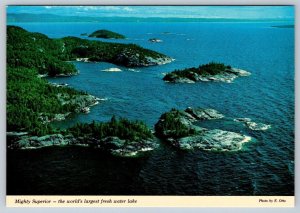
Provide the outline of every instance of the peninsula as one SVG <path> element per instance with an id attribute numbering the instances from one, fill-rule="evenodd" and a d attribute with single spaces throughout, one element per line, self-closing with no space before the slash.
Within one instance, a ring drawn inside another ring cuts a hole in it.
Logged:
<path id="1" fill-rule="evenodd" d="M 39 74 L 54 76 L 68 76 L 78 74 L 74 64 L 66 62 L 69 61 L 102 62 L 107 62 L 126 67 L 138 67 L 158 65 L 172 62 L 171 58 L 163 54 L 150 50 L 146 49 L 134 44 L 124 44 L 96 41 L 92 41 L 75 37 L 66 37 L 58 39 L 52 39 L 43 34 L 29 32 L 20 27 L 14 26 L 7 26 L 7 64 L 11 67 L 23 67 L 37 70 Z"/>

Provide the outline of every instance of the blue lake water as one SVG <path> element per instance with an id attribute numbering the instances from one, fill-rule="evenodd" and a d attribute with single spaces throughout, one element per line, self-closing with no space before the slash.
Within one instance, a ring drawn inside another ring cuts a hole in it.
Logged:
<path id="1" fill-rule="evenodd" d="M 81 74 L 68 78 L 53 78 L 49 81 L 59 83 L 67 83 L 72 87 L 104 99 L 100 104 L 91 108 L 90 114 L 80 114 L 57 124 L 61 127 L 67 127 L 78 122 L 107 121 L 114 115 L 131 119 L 143 120 L 152 129 L 161 114 L 173 108 L 184 109 L 188 107 L 207 107 L 216 109 L 226 116 L 225 120 L 214 122 L 206 122 L 205 126 L 244 133 L 256 139 L 250 143 L 239 153 L 215 153 L 200 151 L 180 152 L 162 142 L 159 148 L 143 159 L 120 159 L 104 155 L 96 150 L 75 147 L 71 148 L 50 148 L 37 150 L 8 152 L 8 194 L 100 194 L 195 195 L 293 195 L 294 191 L 294 28 L 274 28 L 270 26 L 290 23 L 250 23 L 50 23 L 24 23 L 16 24 L 30 31 L 43 33 L 52 38 L 71 36 L 82 37 L 80 33 L 90 33 L 98 29 L 108 29 L 125 35 L 129 38 L 125 40 L 108 40 L 109 42 L 134 43 L 165 54 L 175 59 L 172 63 L 160 66 L 137 68 L 133 70 L 107 63 L 92 63 L 74 62 Z M 193 84 L 170 84 L 162 81 L 163 74 L 178 69 L 200 65 L 211 61 L 220 62 L 252 72 L 251 76 L 238 78 L 232 83 L 201 82 Z M 272 128 L 266 131 L 252 131 L 231 120 L 237 117 L 248 117 L 254 121 L 271 124 Z M 102 72 L 101 70 L 115 67 L 119 68 L 124 72 Z M 148 38 L 160 38 L 163 43 L 150 43 Z"/>

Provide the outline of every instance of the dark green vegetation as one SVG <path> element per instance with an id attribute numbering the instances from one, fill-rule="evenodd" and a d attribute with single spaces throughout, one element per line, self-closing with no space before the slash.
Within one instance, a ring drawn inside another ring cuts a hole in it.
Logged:
<path id="1" fill-rule="evenodd" d="M 68 129 L 67 132 L 72 134 L 73 136 L 78 137 L 91 138 L 102 139 L 109 136 L 115 136 L 121 139 L 129 141 L 137 141 L 145 139 L 153 138 L 152 134 L 148 127 L 143 122 L 139 121 L 130 121 L 124 118 L 116 119 L 114 115 L 110 121 L 105 123 L 101 122 L 99 123 L 93 122 L 89 124 L 85 123 L 80 123 L 73 127 Z"/>
<path id="2" fill-rule="evenodd" d="M 51 76 L 62 75 L 71 75 L 78 72 L 73 64 L 65 61 L 71 61 L 80 58 L 87 58 L 91 61 L 102 61 L 130 67 L 140 66 L 157 65 L 155 61 L 156 59 L 167 58 L 165 55 L 146 49 L 134 44 L 127 44 L 109 43 L 97 41 L 91 41 L 74 37 L 67 37 L 60 39 L 51 39 L 44 35 L 39 33 L 31 33 L 19 27 L 13 26 L 7 26 L 7 64 L 11 67 L 23 67 L 35 69 L 41 74 L 47 74 Z"/>
<path id="3" fill-rule="evenodd" d="M 15 68 L 8 67 L 7 70 L 7 131 L 26 131 L 36 135 L 42 135 L 50 133 L 54 131 L 49 123 L 42 122 L 41 115 L 46 116 L 50 119 L 55 116 L 54 114 L 70 112 L 74 112 L 76 108 L 76 103 L 70 103 L 63 105 L 61 103 L 57 96 L 58 93 L 64 94 L 68 94 L 71 99 L 76 96 L 86 94 L 70 88 L 59 87 L 55 87 L 49 84 L 44 79 L 38 78 L 36 70 L 21 67 Z"/>
<path id="4" fill-rule="evenodd" d="M 69 59 L 69 58 L 64 48 L 64 44 L 62 40 L 55 40 L 51 39 L 44 35 L 39 33 L 32 33 L 25 30 L 19 27 L 13 26 L 7 26 L 7 65 L 12 68 L 19 67 L 23 67 L 32 69 L 37 70 L 38 73 L 43 74 L 49 74 L 50 76 L 54 76 L 60 74 L 73 74 L 77 72 L 74 65 L 70 63 L 63 61 Z"/>
<path id="5" fill-rule="evenodd" d="M 227 69 L 231 69 L 231 66 L 226 65 L 222 63 L 220 63 L 210 62 L 210 63 L 202 65 L 200 65 L 197 69 L 196 67 L 188 68 L 181 70 L 176 70 L 165 75 L 163 79 L 163 80 L 168 81 L 169 81 L 173 80 L 173 76 L 175 76 L 178 78 L 184 77 L 192 80 L 196 80 L 195 77 L 194 73 L 195 73 L 202 76 L 215 75 L 220 74 L 227 70 Z"/>
<path id="6" fill-rule="evenodd" d="M 58 115 L 80 112 L 84 108 L 95 103 L 94 97 L 67 87 L 56 87 L 50 84 L 44 79 L 38 77 L 38 74 L 46 74 L 52 76 L 66 75 L 68 76 L 77 73 L 74 65 L 68 61 L 83 57 L 88 57 L 93 61 L 107 61 L 123 65 L 138 66 L 145 62 L 145 57 L 162 57 L 163 55 L 143 48 L 133 44 L 119 44 L 85 40 L 74 37 L 68 37 L 60 39 L 51 39 L 44 35 L 39 33 L 31 33 L 19 27 L 13 26 L 7 26 L 7 131 L 27 132 L 31 135 L 43 135 L 61 132 L 52 127 L 50 122 Z M 150 130 L 141 122 L 136 121 L 132 122 L 125 119 L 118 120 L 113 117 L 111 121 L 106 123 L 79 124 L 68 131 L 77 136 L 86 137 L 90 135 L 97 137 L 114 136 L 129 140 L 138 140 L 152 137 Z M 134 62 L 130 58 L 131 54 L 138 55 Z"/>
<path id="7" fill-rule="evenodd" d="M 159 122 L 155 125 L 155 129 L 156 133 L 159 137 L 166 138 L 175 138 L 175 139 L 192 135 L 196 133 L 195 129 L 191 128 L 187 125 L 184 125 L 182 121 L 180 120 L 182 116 L 182 112 L 176 109 L 173 109 L 169 112 L 167 112 L 161 115 L 160 120 L 163 120 L 163 122 Z"/>
<path id="8" fill-rule="evenodd" d="M 123 39 L 127 38 L 123 35 L 107 30 L 101 29 L 103 30 L 98 30 L 90 34 L 89 37 L 101 38 L 110 39 Z"/>
<path id="9" fill-rule="evenodd" d="M 103 61 L 108 62 L 119 65 L 129 67 L 137 67 L 153 65 L 157 65 L 157 63 L 153 63 L 149 62 L 148 58 L 157 59 L 166 58 L 166 56 L 157 52 L 145 49 L 137 45 L 133 44 L 127 44 L 111 43 L 96 41 L 92 41 L 78 38 L 74 37 L 67 37 L 62 39 L 64 43 L 66 48 L 66 52 L 69 57 L 68 60 L 74 60 L 78 58 L 88 58 L 89 61 Z"/>

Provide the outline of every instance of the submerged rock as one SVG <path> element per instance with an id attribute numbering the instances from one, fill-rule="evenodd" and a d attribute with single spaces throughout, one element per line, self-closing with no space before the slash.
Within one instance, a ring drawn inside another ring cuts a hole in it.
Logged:
<path id="1" fill-rule="evenodd" d="M 239 122 L 241 122 L 245 124 L 245 126 L 246 126 L 250 129 L 256 131 L 263 131 L 267 130 L 271 128 L 271 125 L 266 124 L 262 123 L 258 123 L 254 122 L 249 118 L 237 118 L 235 119 L 234 120 L 234 121 Z"/>

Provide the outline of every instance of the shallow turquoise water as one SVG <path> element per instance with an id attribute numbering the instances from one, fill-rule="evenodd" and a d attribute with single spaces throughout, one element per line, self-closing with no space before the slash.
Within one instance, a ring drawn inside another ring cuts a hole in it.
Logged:
<path id="1" fill-rule="evenodd" d="M 87 33 L 103 28 L 125 34 L 129 39 L 117 41 L 124 43 L 135 43 L 147 48 L 155 50 L 172 57 L 175 61 L 166 65 L 143 68 L 137 68 L 133 71 L 126 68 L 107 63 L 90 63 L 74 62 L 80 71 L 80 75 L 69 78 L 54 78 L 49 81 L 67 83 L 73 87 L 105 99 L 92 109 L 90 114 L 75 115 L 71 119 L 57 124 L 63 128 L 77 122 L 106 121 L 113 115 L 135 119 L 143 120 L 152 128 L 162 113 L 174 108 L 184 109 L 189 106 L 214 108 L 226 115 L 224 121 L 208 122 L 204 126 L 240 132 L 255 137 L 255 142 L 250 143 L 240 153 L 212 153 L 200 151 L 188 152 L 178 152 L 162 142 L 159 149 L 143 159 L 114 159 L 95 150 L 79 148 L 53 148 L 38 150 L 8 152 L 8 194 L 151 194 L 155 195 L 166 194 L 199 195 L 292 195 L 294 191 L 293 185 L 294 173 L 294 29 L 269 27 L 285 23 L 272 23 L 102 23 L 17 24 L 28 30 L 44 33 L 50 37 L 57 38 L 70 35 L 80 37 L 80 33 Z M 194 66 L 211 61 L 222 62 L 252 72 L 251 76 L 236 79 L 233 84 L 219 83 L 169 84 L 162 81 L 163 74 L 172 70 Z M 271 130 L 259 132 L 252 131 L 231 120 L 236 117 L 248 117 L 256 121 L 272 125 Z M 109 73 L 101 70 L 118 66 L 123 72 Z M 147 40 L 152 37 L 163 39 L 163 43 L 151 43 Z"/>

